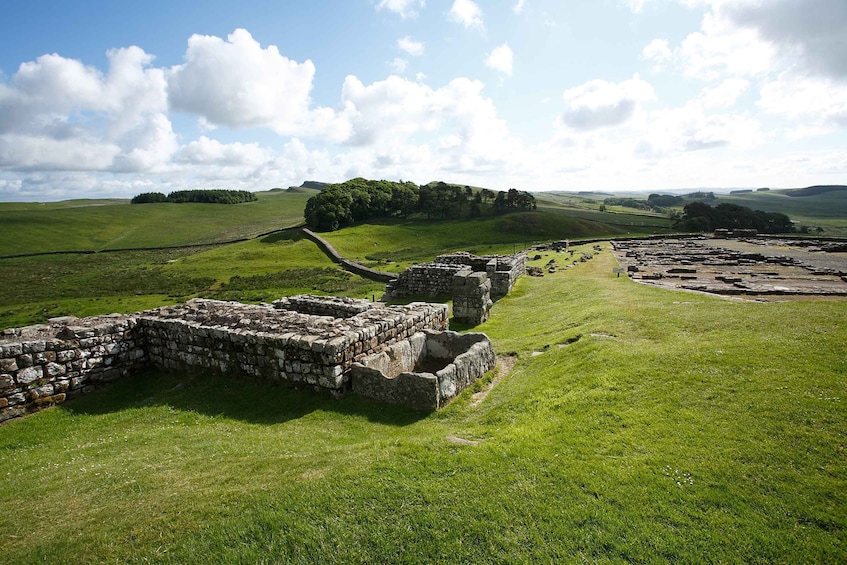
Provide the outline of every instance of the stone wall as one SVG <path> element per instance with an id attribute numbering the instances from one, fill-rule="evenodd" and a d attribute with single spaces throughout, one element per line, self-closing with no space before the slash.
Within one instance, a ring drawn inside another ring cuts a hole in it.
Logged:
<path id="1" fill-rule="evenodd" d="M 399 340 L 403 340 L 424 329 L 445 330 L 448 324 L 446 304 L 415 303 L 405 306 L 372 306 L 351 317 L 347 311 L 344 317 L 323 316 L 264 306 L 257 306 L 198 299 L 176 307 L 164 308 L 147 313 L 139 318 L 139 324 L 146 334 L 149 361 L 162 370 L 203 370 L 273 382 L 301 383 L 341 394 L 348 386 L 347 370 L 353 362 Z M 315 304 L 309 304 L 306 309 L 314 311 Z M 370 304 L 359 300 L 361 306 Z"/>
<path id="2" fill-rule="evenodd" d="M 481 324 L 488 319 L 492 305 L 491 294 L 492 284 L 486 272 L 476 272 L 468 270 L 462 270 L 455 274 L 452 281 L 453 285 L 452 293 L 453 307 L 453 315 L 457 322 L 473 325 Z"/>
<path id="3" fill-rule="evenodd" d="M 59 403 L 151 366 L 164 370 L 212 372 L 261 381 L 302 384 L 340 394 L 351 388 L 349 368 L 356 362 L 427 330 L 434 336 L 448 328 L 447 305 L 416 302 L 405 306 L 387 306 L 360 300 L 305 296 L 282 299 L 274 305 L 254 305 L 198 299 L 176 306 L 160 308 L 128 316 L 116 315 L 87 318 L 55 318 L 47 325 L 4 330 L 0 336 L 0 422 Z"/>
<path id="4" fill-rule="evenodd" d="M 426 331 L 396 343 L 380 352 L 366 357 L 352 366 L 350 372 L 353 393 L 382 402 L 407 406 L 420 409 L 433 410 L 443 406 L 468 386 L 494 367 L 496 358 L 488 337 L 480 333 L 460 334 L 449 331 L 440 332 Z"/>
<path id="5" fill-rule="evenodd" d="M 131 316 L 111 315 L 83 319 L 71 318 L 53 318 L 48 325 L 31 326 L 3 331 L 0 337 L 0 421 L 11 419 L 64 401 L 70 397 L 89 392 L 100 386 L 135 372 L 144 367 L 147 361 L 143 339 L 138 338 L 136 319 Z"/>
<path id="6" fill-rule="evenodd" d="M 451 296 L 453 285 L 453 277 L 457 272 L 469 270 L 467 266 L 460 264 L 425 263 L 411 266 L 402 272 L 398 277 L 387 284 L 386 289 L 386 298 L 401 298 L 411 296 L 422 296 L 426 297 Z"/>
<path id="7" fill-rule="evenodd" d="M 491 298 L 496 300 L 508 294 L 511 290 L 516 280 L 526 272 L 526 254 L 522 252 L 508 256 L 478 256 L 465 252 L 439 255 L 434 262 L 411 266 L 403 272 L 394 280 L 388 283 L 385 295 L 390 298 L 399 298 L 407 296 L 451 296 L 453 289 L 453 275 L 469 268 L 474 272 L 481 272 L 486 274 L 491 284 Z"/>

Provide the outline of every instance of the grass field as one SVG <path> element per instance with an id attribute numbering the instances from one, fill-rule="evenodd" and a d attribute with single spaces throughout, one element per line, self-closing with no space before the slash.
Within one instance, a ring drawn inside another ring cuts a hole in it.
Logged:
<path id="1" fill-rule="evenodd" d="M 188 562 L 416 563 L 427 562 L 728 562 L 843 563 L 847 558 L 846 385 L 847 301 L 764 303 L 739 302 L 642 286 L 612 274 L 614 259 L 608 249 L 589 262 L 545 278 L 522 277 L 512 294 L 495 304 L 491 320 L 478 328 L 490 335 L 498 352 L 517 355 L 516 368 L 476 406 L 468 391 L 443 411 L 428 415 L 347 398 L 340 400 L 205 376 L 145 374 L 95 394 L 0 427 L 0 499 L 7 511 L 0 515 L 0 548 L 5 562 L 183 563 Z"/>
<path id="2" fill-rule="evenodd" d="M 0 255 L 5 256 L 19 254 L 74 250 L 95 250 L 169 246 L 213 243 L 249 237 L 302 223 L 306 200 L 317 192 L 306 188 L 295 192 L 282 191 L 257 193 L 258 201 L 236 205 L 184 204 L 163 203 L 131 205 L 128 200 L 80 200 L 52 203 L 0 203 Z"/>
<path id="3" fill-rule="evenodd" d="M 847 237 L 847 191 L 840 191 L 828 192 L 812 196 L 792 197 L 788 196 L 785 191 L 765 191 L 730 195 L 721 195 L 716 199 L 716 203 L 726 202 L 740 205 L 769 212 L 779 212 L 787 214 L 799 229 L 801 224 L 813 228 L 820 227 L 824 229 L 823 236 Z"/>

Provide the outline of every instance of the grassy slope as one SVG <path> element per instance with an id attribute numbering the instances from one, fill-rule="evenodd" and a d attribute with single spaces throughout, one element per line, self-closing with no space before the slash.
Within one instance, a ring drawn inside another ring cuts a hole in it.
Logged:
<path id="1" fill-rule="evenodd" d="M 308 199 L 315 191 L 303 189 L 297 192 L 276 192 L 258 193 L 259 201 L 235 205 L 191 204 L 153 204 L 131 205 L 128 200 L 72 201 L 44 204 L 0 203 L 0 214 L 3 218 L 0 228 L 0 255 L 7 255 L 69 250 L 95 250 L 211 243 L 248 237 L 301 223 L 303 210 Z"/>
<path id="2" fill-rule="evenodd" d="M 565 562 L 569 561 L 714 562 L 844 562 L 847 558 L 847 470 L 843 464 L 847 417 L 844 346 L 847 341 L 847 302 L 746 303 L 656 289 L 611 276 L 613 258 L 604 250 L 595 260 L 554 276 L 520 279 L 515 292 L 495 305 L 492 319 L 483 326 L 499 352 L 516 351 L 520 359 L 514 371 L 476 408 L 466 394 L 442 412 L 427 416 L 348 398 L 339 402 L 306 394 L 205 377 L 147 375 L 0 428 L 0 502 L 11 511 L 0 514 L 0 542 L 6 562 L 64 562 L 70 554 L 79 562 Z M 478 440 L 478 445 L 455 444 L 447 436 Z"/>
<path id="3" fill-rule="evenodd" d="M 713 205 L 726 202 L 740 205 L 769 212 L 780 212 L 789 216 L 798 227 L 802 224 L 813 228 L 819 226 L 825 229 L 824 235 L 847 237 L 847 191 L 838 191 L 828 192 L 811 196 L 793 197 L 788 196 L 784 191 L 773 191 L 768 191 L 736 194 L 732 195 L 719 195 Z"/>
<path id="4" fill-rule="evenodd" d="M 542 202 L 537 212 L 509 214 L 470 220 L 425 221 L 391 221 L 351 227 L 322 235 L 344 256 L 387 271 L 398 271 L 412 263 L 432 260 L 436 254 L 454 251 L 465 250 L 480 254 L 512 253 L 534 243 L 569 238 L 592 237 L 633 233 L 648 233 L 661 232 L 670 223 L 665 219 L 646 218 L 633 215 L 604 214 L 597 212 L 577 212 Z"/>
<path id="5" fill-rule="evenodd" d="M 5 290 L 0 296 L 0 329 L 45 321 L 50 317 L 62 315 L 84 316 L 112 312 L 126 313 L 183 301 L 193 296 L 246 301 L 269 301 L 282 296 L 307 292 L 321 294 L 328 293 L 367 297 L 384 289 L 384 285 L 374 283 L 340 270 L 313 244 L 296 233 L 285 232 L 250 241 L 219 247 L 81 255 L 56 255 L 0 260 L 0 279 Z"/>

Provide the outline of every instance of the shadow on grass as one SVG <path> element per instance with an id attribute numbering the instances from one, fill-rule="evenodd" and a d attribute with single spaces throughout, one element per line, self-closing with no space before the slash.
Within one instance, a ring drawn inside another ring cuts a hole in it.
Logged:
<path id="1" fill-rule="evenodd" d="M 308 390 L 296 390 L 290 386 L 258 383 L 213 375 L 174 373 L 162 373 L 151 370 L 114 383 L 103 389 L 67 402 L 60 408 L 74 414 L 96 415 L 154 406 L 169 406 L 178 410 L 194 412 L 208 416 L 229 418 L 255 424 L 277 424 L 301 418 L 315 411 L 326 411 L 346 415 L 364 417 L 373 422 L 393 426 L 406 426 L 427 417 L 428 413 L 373 402 L 353 396 L 336 399 L 325 393 L 319 393 Z"/>
<path id="2" fill-rule="evenodd" d="M 296 242 L 301 240 L 305 237 L 300 228 L 282 230 L 270 234 L 260 239 L 260 243 L 270 244 L 285 241 Z"/>

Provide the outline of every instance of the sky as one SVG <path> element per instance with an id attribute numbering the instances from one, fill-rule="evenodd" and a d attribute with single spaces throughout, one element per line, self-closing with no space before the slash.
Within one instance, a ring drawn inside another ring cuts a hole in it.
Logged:
<path id="1" fill-rule="evenodd" d="M 142 192 L 203 188 L 261 190 L 298 185 L 307 180 L 339 182 L 355 177 L 426 182 L 437 180 L 496 189 L 654 191 L 681 189 L 783 188 L 847 183 L 847 0 L 239 0 L 148 0 L 144 2 L 4 0 L 0 30 L 0 201 L 49 201 L 73 198 L 131 197 Z"/>

